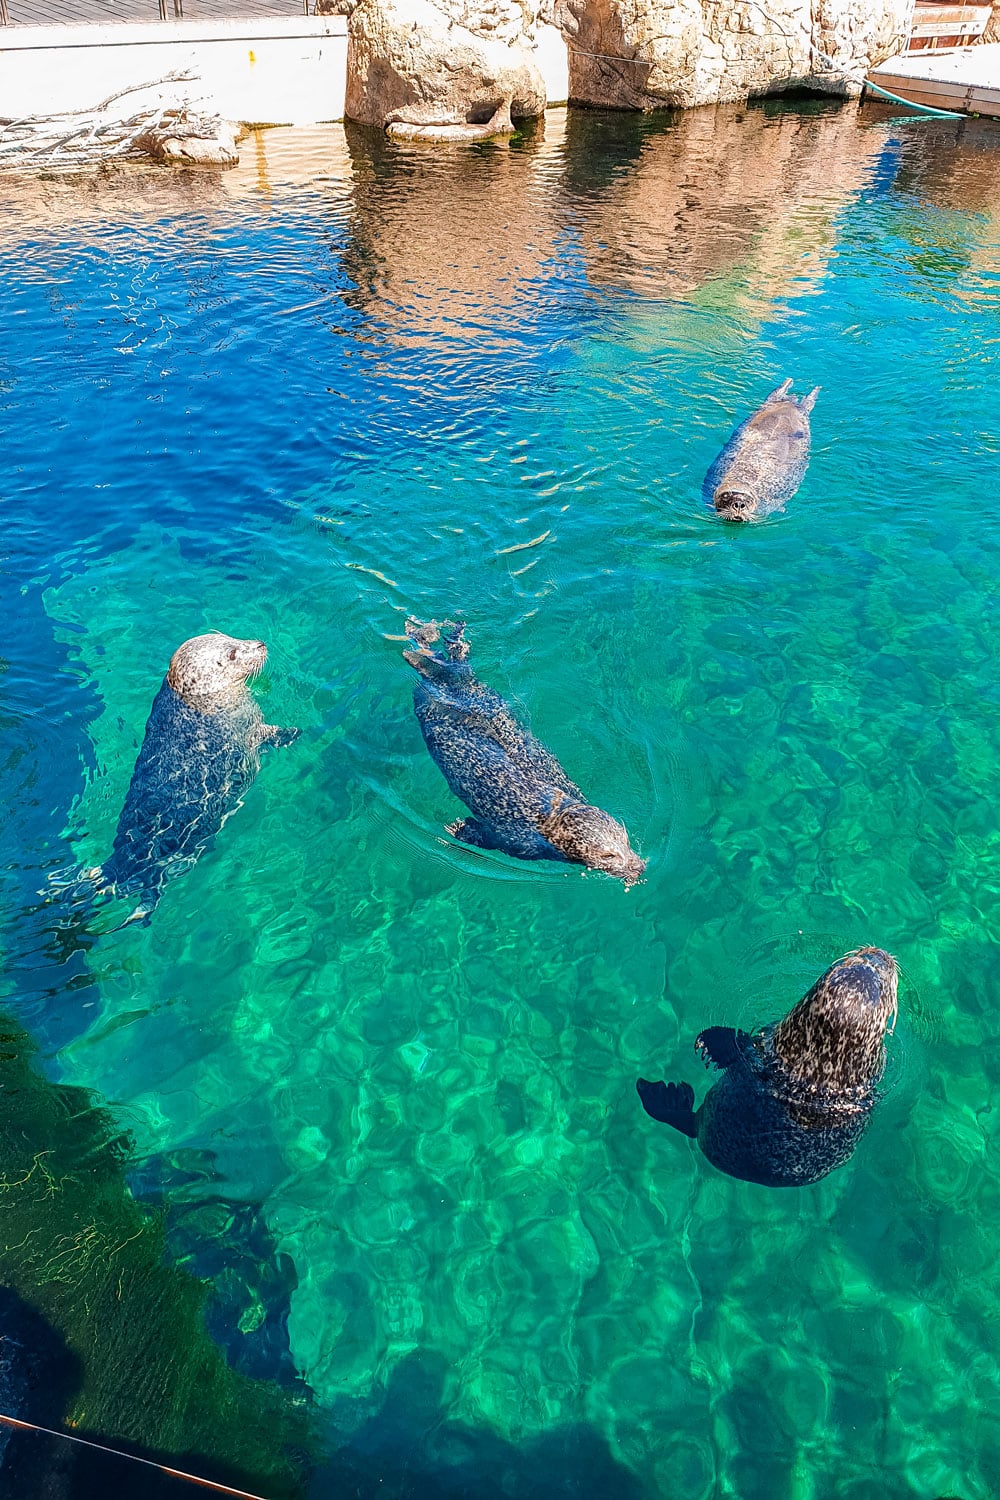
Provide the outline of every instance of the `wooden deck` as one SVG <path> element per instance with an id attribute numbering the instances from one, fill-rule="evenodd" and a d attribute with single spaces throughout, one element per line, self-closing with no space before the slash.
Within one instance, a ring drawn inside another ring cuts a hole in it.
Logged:
<path id="1" fill-rule="evenodd" d="M 868 76 L 873 83 L 913 103 L 970 114 L 1000 118 L 1000 43 L 987 43 L 947 51 L 925 50 L 903 54 L 888 60 L 872 70 Z"/>
<path id="2" fill-rule="evenodd" d="M 82 25 L 115 22 L 159 21 L 160 17 L 159 0 L 5 0 L 10 25 Z M 211 20 L 302 16 L 304 9 L 303 0 L 179 0 L 184 20 Z M 167 20 L 176 20 L 175 0 L 165 0 Z"/>

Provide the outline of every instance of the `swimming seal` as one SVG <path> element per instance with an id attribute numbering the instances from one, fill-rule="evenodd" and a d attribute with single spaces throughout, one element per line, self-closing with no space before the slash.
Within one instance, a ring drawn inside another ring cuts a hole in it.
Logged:
<path id="1" fill-rule="evenodd" d="M 191 868 L 229 816 L 239 806 L 258 773 L 262 747 L 289 745 L 299 733 L 267 724 L 246 686 L 268 659 L 266 644 L 214 632 L 189 639 L 174 652 L 166 677 L 154 701 L 118 825 L 111 856 L 103 865 L 85 873 L 103 891 L 137 897 L 140 905 L 129 920 L 145 919 L 155 907 L 167 881 Z"/>
<path id="2" fill-rule="evenodd" d="M 764 403 L 734 431 L 707 473 L 702 492 L 705 499 L 725 521 L 742 522 L 757 520 L 781 508 L 798 491 L 808 466 L 811 438 L 809 416 L 821 388 L 817 387 L 799 401 L 790 393 L 792 381 L 787 379 L 767 397 Z"/>
<path id="3" fill-rule="evenodd" d="M 451 626 L 444 653 L 429 649 L 440 636 L 442 627 L 435 621 L 425 625 L 411 618 L 405 626 L 414 646 L 402 654 L 420 675 L 414 689 L 414 706 L 427 747 L 453 791 L 475 815 L 448 826 L 448 833 L 472 846 L 500 850 L 524 860 L 546 859 L 578 863 L 611 874 L 630 886 L 641 878 L 646 863 L 631 849 L 626 829 L 610 815 L 587 802 L 579 788 L 569 780 L 554 756 L 519 724 L 502 698 L 478 680 L 467 662 L 469 647 L 464 638 L 464 625 Z"/>
<path id="4" fill-rule="evenodd" d="M 897 1007 L 897 964 L 887 952 L 867 946 L 845 956 L 825 972 L 785 1018 L 752 1035 L 725 1027 L 711 1027 L 701 1033 L 694 1044 L 707 1066 L 713 1065 L 723 1073 L 695 1112 L 691 1085 L 637 1080 L 637 1089 L 647 1114 L 695 1139 L 710 1162 L 733 1177 L 768 1186 L 800 1186 L 818 1181 L 850 1158 L 865 1130 L 878 1096 L 877 1085 L 885 1066 L 884 1032 Z"/>

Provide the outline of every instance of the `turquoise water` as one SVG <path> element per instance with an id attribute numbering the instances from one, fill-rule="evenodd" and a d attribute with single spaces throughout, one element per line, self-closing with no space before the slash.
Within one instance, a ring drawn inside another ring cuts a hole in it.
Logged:
<path id="1" fill-rule="evenodd" d="M 1000 440 L 1000 131 L 814 104 L 657 119 L 559 113 L 513 144 L 451 152 L 398 146 L 339 128 L 261 134 L 226 176 L 122 170 L 98 181 L 4 186 L 0 375 L 0 580 L 4 601 L 4 1002 L 38 1038 L 48 1076 L 93 1090 L 129 1134 L 133 1191 L 173 1212 L 172 1255 L 218 1284 L 209 1326 L 235 1366 L 280 1383 L 298 1371 L 315 1400 L 313 1495 L 986 1499 L 1000 1490 L 996 965 L 1000 872 L 995 800 L 1000 542 L 994 520 Z M 784 1194 L 730 1180 L 640 1110 L 636 1075 L 705 1081 L 691 1045 L 704 1024 L 754 1024 L 781 1014 L 838 955 L 865 941 L 895 952 L 905 974 L 886 1097 L 853 1161 L 819 1186 Z M 268 640 L 271 662 L 255 688 L 268 721 L 302 727 L 296 746 L 267 756 L 252 792 L 195 870 L 171 886 L 151 922 L 53 953 L 46 877 L 107 855 L 152 698 L 176 644 L 209 627 Z M 400 638 L 407 614 L 466 619 L 475 664 L 650 861 L 643 885 L 456 847 L 442 829 L 461 812 L 420 740 Z M 699 505 L 702 476 L 730 429 L 787 374 L 801 392 L 819 383 L 810 473 L 786 513 L 753 528 L 724 528 Z M 209 1210 L 218 1196 L 254 1215 L 257 1248 L 236 1253 Z"/>

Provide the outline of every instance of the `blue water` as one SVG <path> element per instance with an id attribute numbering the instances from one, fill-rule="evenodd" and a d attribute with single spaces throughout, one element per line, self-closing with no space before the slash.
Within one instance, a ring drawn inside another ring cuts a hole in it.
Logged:
<path id="1" fill-rule="evenodd" d="M 3 185 L 0 574 L 4 612 L 2 807 L 4 1006 L 36 1037 L 46 1076 L 92 1090 L 128 1134 L 132 1192 L 168 1216 L 167 1254 L 215 1285 L 207 1326 L 233 1366 L 313 1401 L 312 1493 L 410 1496 L 959 1497 L 983 1500 L 1000 1490 L 997 1123 L 995 746 L 1000 670 L 994 615 L 1000 548 L 992 516 L 1000 454 L 1000 132 L 986 123 L 907 121 L 832 105 L 773 105 L 664 119 L 557 113 L 510 145 L 428 151 L 337 128 L 260 133 L 225 176 L 121 168 L 97 179 Z M 786 1194 L 731 1181 L 640 1110 L 635 1076 L 702 1079 L 691 1044 L 705 1024 L 757 1024 L 781 1014 L 837 956 L 866 941 L 896 953 L 904 975 L 886 1095 L 854 1160 L 819 1186 Z M 48 878 L 106 857 L 152 699 L 176 644 L 209 627 L 268 640 L 271 662 L 254 689 L 270 722 L 302 727 L 296 746 L 266 756 L 256 785 L 197 868 L 170 887 L 150 924 L 55 948 Z M 465 618 L 475 664 L 650 862 L 642 886 L 455 846 L 443 828 L 462 812 L 421 742 L 401 640 L 407 614 Z M 753 528 L 724 528 L 700 506 L 701 477 L 732 427 L 788 374 L 801 392 L 819 384 L 809 475 L 786 511 Z"/>

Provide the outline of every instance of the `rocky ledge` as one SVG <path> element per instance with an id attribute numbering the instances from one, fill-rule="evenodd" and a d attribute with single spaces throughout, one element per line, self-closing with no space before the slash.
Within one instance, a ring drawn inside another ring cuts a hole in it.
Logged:
<path id="1" fill-rule="evenodd" d="M 532 24 L 515 0 L 362 0 L 350 11 L 345 114 L 362 124 L 377 124 L 406 139 L 482 139 L 491 134 L 510 133 L 511 121 L 537 116 L 545 110 L 545 84 L 532 55 Z"/>
<path id="2" fill-rule="evenodd" d="M 569 48 L 569 99 L 589 106 L 647 111 L 744 100 L 753 96 L 805 87 L 845 95 L 858 92 L 867 69 L 901 49 L 907 35 L 914 0 L 554 0 L 553 11 L 545 0 L 493 0 L 318 0 L 319 6 L 350 14 L 346 116 L 362 123 L 381 125 L 404 139 L 475 140 L 504 132 L 508 114 L 514 121 L 542 113 L 546 90 L 534 57 L 535 34 L 540 22 L 555 21 Z"/>

